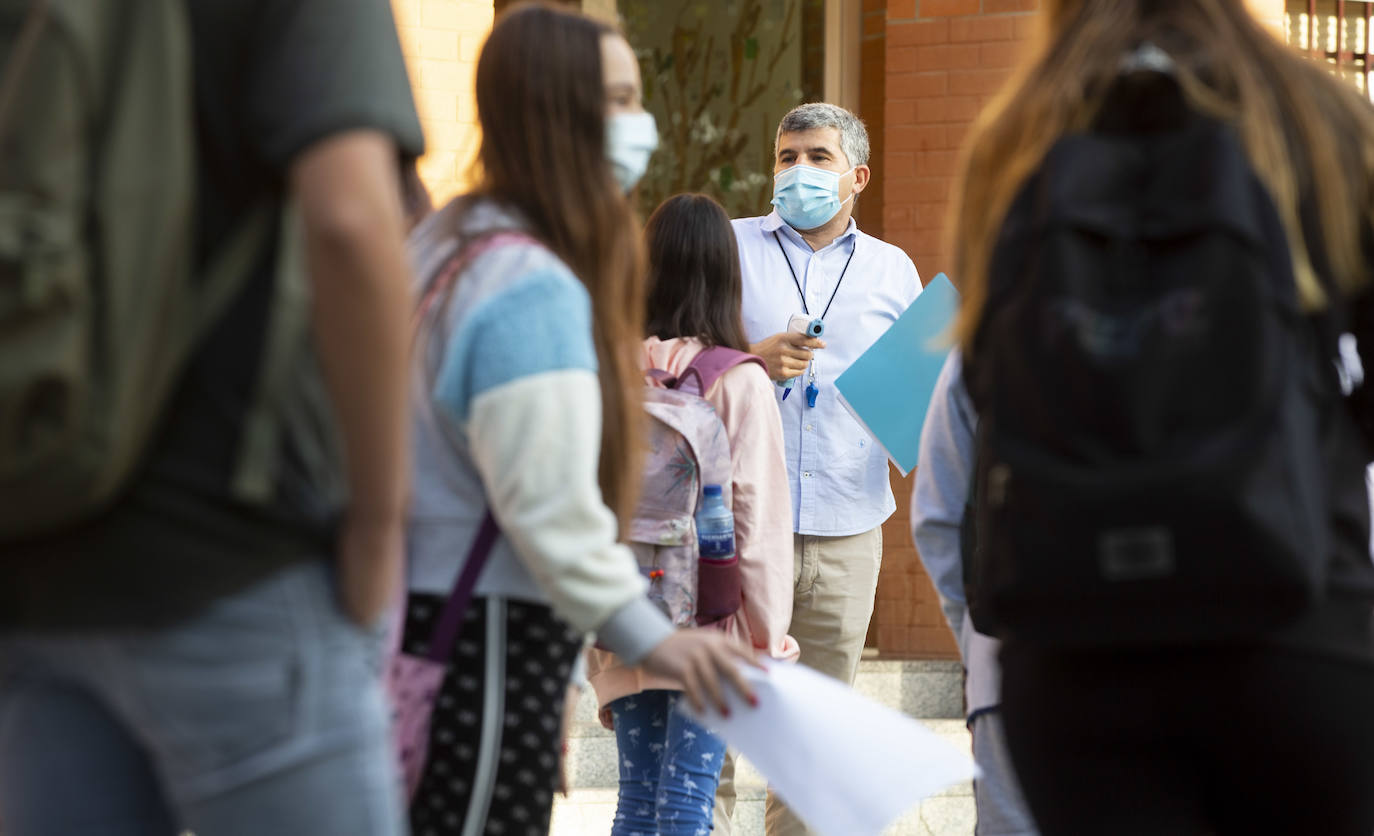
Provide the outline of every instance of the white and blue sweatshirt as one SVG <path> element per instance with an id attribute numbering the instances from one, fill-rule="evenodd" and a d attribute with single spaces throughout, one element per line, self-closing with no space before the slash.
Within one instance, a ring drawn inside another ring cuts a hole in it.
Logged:
<path id="1" fill-rule="evenodd" d="M 412 376 L 414 483 L 408 530 L 408 579 L 411 592 L 448 594 L 488 506 L 502 531 L 477 585 L 476 594 L 547 603 L 579 632 L 595 632 L 604 647 L 635 663 L 672 632 L 671 624 L 645 597 L 646 584 L 629 549 L 618 543 L 615 515 L 604 505 L 597 481 L 601 430 L 601 402 L 590 298 L 577 276 L 550 251 L 531 242 L 497 246 L 477 256 L 460 277 L 444 310 L 416 347 Z M 488 200 L 465 206 L 452 204 L 427 219 L 411 237 L 412 266 L 419 282 L 425 282 L 454 254 L 458 235 L 526 228 L 518 216 Z"/>

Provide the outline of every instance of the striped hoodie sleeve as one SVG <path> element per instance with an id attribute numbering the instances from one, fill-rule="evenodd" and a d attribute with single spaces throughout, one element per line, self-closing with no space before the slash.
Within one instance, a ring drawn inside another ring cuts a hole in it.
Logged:
<path id="1" fill-rule="evenodd" d="M 616 542 L 617 526 L 613 513 L 603 504 L 597 481 L 601 424 L 601 404 L 589 298 L 583 286 L 568 272 L 551 267 L 533 270 L 474 306 L 450 341 L 434 384 L 434 402 L 462 427 L 497 523 L 558 613 L 577 630 L 597 633 L 603 644 L 634 664 L 673 631 L 667 619 L 645 598 L 646 585 L 629 550 Z"/>

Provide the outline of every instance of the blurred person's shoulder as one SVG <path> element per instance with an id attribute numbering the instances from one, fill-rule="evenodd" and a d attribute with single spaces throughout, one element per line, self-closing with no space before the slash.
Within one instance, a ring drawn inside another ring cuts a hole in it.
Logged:
<path id="1" fill-rule="evenodd" d="M 372 0 L 260 0 L 251 4 L 236 0 L 188 0 L 188 8 L 203 135 L 248 154 L 271 169 L 283 170 L 300 151 L 329 136 L 351 130 L 373 129 L 391 136 L 404 156 L 417 156 L 423 152 L 423 139 L 390 5 Z"/>

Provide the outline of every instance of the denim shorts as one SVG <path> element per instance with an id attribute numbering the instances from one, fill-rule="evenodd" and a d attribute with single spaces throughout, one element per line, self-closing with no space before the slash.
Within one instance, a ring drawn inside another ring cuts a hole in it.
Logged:
<path id="1" fill-rule="evenodd" d="M 389 742 L 388 717 L 381 683 L 382 633 L 357 626 L 340 611 L 328 562 L 317 560 L 291 565 L 246 590 L 219 600 L 196 616 L 169 629 L 150 632 L 0 636 L 0 804 L 6 836 L 95 833 L 117 836 L 190 830 L 200 835 L 403 834 L 403 810 Z"/>

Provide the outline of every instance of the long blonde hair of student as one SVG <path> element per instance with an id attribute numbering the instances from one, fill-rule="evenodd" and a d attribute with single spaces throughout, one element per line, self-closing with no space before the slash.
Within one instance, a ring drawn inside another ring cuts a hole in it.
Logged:
<path id="1" fill-rule="evenodd" d="M 1243 0 L 1043 0 L 1038 30 L 1014 74 L 974 126 L 964 150 L 963 168 L 954 192 L 950 228 L 954 267 L 965 300 L 956 331 L 960 343 L 969 348 L 982 318 L 991 252 L 1013 199 L 1059 137 L 1090 128 L 1123 57 L 1143 40 L 1150 40 L 1174 56 L 1181 85 L 1192 107 L 1233 124 L 1258 174 L 1274 198 L 1288 232 L 1300 297 L 1306 309 L 1321 309 L 1327 302 L 1301 234 L 1300 195 L 1311 195 L 1323 237 L 1320 242 L 1335 284 L 1349 295 L 1370 281 L 1370 268 L 1361 252 L 1362 233 L 1370 229 L 1374 199 L 1374 111 L 1358 92 L 1278 41 L 1246 9 Z"/>

